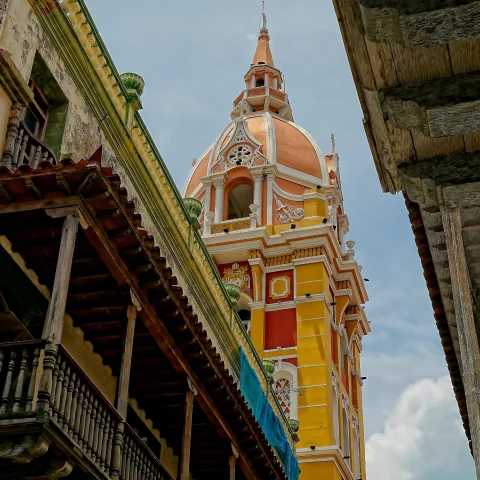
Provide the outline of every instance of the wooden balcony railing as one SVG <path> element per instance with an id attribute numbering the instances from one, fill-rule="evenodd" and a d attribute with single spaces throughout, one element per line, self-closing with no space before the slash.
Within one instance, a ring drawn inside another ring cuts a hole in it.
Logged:
<path id="1" fill-rule="evenodd" d="M 5 419 L 10 416 L 17 418 L 23 413 L 27 415 L 47 415 L 52 423 L 67 435 L 98 468 L 108 476 L 125 480 L 144 479 L 171 480 L 171 476 L 156 457 L 119 414 L 62 346 L 45 348 L 45 341 L 30 341 L 26 342 L 0 344 L 0 419 Z M 41 350 L 44 350 L 43 363 L 43 371 L 37 396 L 35 390 Z"/>
<path id="2" fill-rule="evenodd" d="M 14 170 L 22 165 L 26 164 L 34 169 L 42 161 L 47 160 L 55 165 L 57 162 L 55 156 L 49 147 L 32 133 L 21 119 L 23 109 L 21 105 L 16 104 L 12 109 L 9 120 L 5 146 L 2 158 L 0 162 L 0 166 L 5 166 L 11 170 Z"/>
<path id="3" fill-rule="evenodd" d="M 43 342 L 33 341 L 35 342 L 10 343 L 0 344 L 0 389 L 1 393 L 0 412 L 0 416 L 25 412 L 26 413 L 31 413 L 33 408 L 34 392 L 39 361 L 40 351 L 43 347 Z"/>
<path id="4" fill-rule="evenodd" d="M 153 479 L 160 480 L 166 480 L 170 478 L 170 475 L 166 474 L 163 467 L 153 453 L 146 447 L 144 443 L 131 428 L 126 424 L 125 429 L 122 456 L 122 465 L 120 477 L 123 480 Z"/>
<path id="5" fill-rule="evenodd" d="M 99 468 L 105 472 L 109 472 L 112 455 L 113 439 L 117 424 L 122 420 L 115 409 L 93 384 L 63 347 L 59 346 L 58 353 L 54 366 L 50 406 L 49 411 L 51 418 L 76 442 Z"/>

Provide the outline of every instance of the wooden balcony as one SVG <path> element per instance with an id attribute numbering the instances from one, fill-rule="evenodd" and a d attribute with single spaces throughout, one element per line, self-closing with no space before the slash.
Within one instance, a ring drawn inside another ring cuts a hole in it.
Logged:
<path id="1" fill-rule="evenodd" d="M 23 165 L 28 165 L 35 169 L 41 161 L 47 161 L 55 165 L 57 161 L 53 152 L 47 145 L 30 132 L 27 126 L 21 119 L 23 107 L 17 103 L 12 109 L 9 120 L 6 143 L 2 158 L 0 161 L 0 167 L 6 167 L 12 171 Z"/>
<path id="2" fill-rule="evenodd" d="M 172 478 L 157 458 L 128 424 L 124 423 L 121 416 L 74 360 L 63 346 L 45 348 L 45 341 L 29 341 L 24 342 L 0 344 L 0 389 L 2 393 L 0 407 L 0 429 L 5 433 L 10 432 L 9 439 L 19 445 L 7 453 L 4 446 L 0 452 L 1 458 L 17 463 L 30 462 L 34 465 L 36 457 L 41 457 L 45 449 L 49 448 L 48 438 L 54 437 L 58 459 L 63 453 L 65 460 L 52 461 L 52 466 L 47 467 L 48 474 L 59 478 L 72 471 L 75 463 L 81 463 L 87 471 L 95 468 L 95 478 L 117 478 L 125 480 L 141 477 L 167 480 Z M 16 468 L 13 462 L 9 469 L 22 479 L 22 468 Z M 61 465 L 56 470 L 54 465 Z"/>
<path id="3" fill-rule="evenodd" d="M 129 402 L 134 402 L 149 421 L 142 426 L 157 431 L 179 460 L 177 476 L 183 480 L 191 475 L 196 479 L 227 478 L 234 472 L 237 480 L 260 478 L 286 480 L 285 470 L 248 406 L 238 385 L 234 361 L 239 353 L 214 344 L 214 332 L 200 321 L 153 238 L 141 227 L 142 222 L 119 179 L 110 169 L 100 168 L 98 151 L 91 159 L 77 163 L 64 159 L 56 166 L 49 162 L 40 163 L 36 170 L 23 167 L 14 172 L 0 168 L 0 237 L 8 239 L 12 256 L 23 261 L 22 276 L 28 271 L 50 304 L 44 325 L 37 329 L 42 340 L 0 345 L 2 368 L 0 375 L 0 466 L 13 478 L 33 479 L 69 477 L 75 479 L 93 478 L 119 480 L 171 478 L 160 462 L 161 452 L 143 441 L 144 436 L 128 415 Z M 74 334 L 81 331 L 81 341 L 88 342 L 90 350 L 79 352 Z M 15 290 L 15 286 L 4 280 L 2 288 Z M 87 359 L 97 358 L 93 367 Z"/>

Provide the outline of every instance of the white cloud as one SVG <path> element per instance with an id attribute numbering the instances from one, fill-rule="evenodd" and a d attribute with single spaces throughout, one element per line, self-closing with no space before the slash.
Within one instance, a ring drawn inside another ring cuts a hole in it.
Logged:
<path id="1" fill-rule="evenodd" d="M 440 480 L 460 479 L 466 480 L 475 478 L 473 462 L 469 453 L 466 439 L 460 420 L 449 377 L 445 376 L 438 379 L 423 379 L 407 387 L 402 393 L 393 410 L 387 418 L 383 433 L 376 433 L 369 437 L 366 443 L 367 475 L 369 480 L 425 480 L 433 478 Z"/>

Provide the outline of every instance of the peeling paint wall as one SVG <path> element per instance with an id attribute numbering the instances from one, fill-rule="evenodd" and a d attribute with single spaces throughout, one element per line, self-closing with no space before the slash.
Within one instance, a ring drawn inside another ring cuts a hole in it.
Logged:
<path id="1" fill-rule="evenodd" d="M 28 82 L 36 54 L 40 55 L 68 100 L 68 111 L 61 149 L 61 155 L 74 155 L 76 159 L 90 157 L 102 144 L 106 150 L 110 149 L 102 134 L 100 126 L 93 113 L 74 82 L 67 68 L 60 58 L 54 47 L 43 31 L 37 18 L 30 5 L 28 0 L 10 0 L 6 9 L 4 4 L 6 0 L 0 0 L 0 47 L 9 52 L 13 61 L 24 79 Z"/>

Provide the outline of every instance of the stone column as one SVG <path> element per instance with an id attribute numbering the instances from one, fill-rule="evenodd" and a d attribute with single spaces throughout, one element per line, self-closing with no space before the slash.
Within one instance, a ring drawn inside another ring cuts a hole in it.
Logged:
<path id="1" fill-rule="evenodd" d="M 211 206 L 211 187 L 212 183 L 210 178 L 206 177 L 201 179 L 203 184 L 205 187 L 204 208 L 204 214 L 206 214 L 210 212 Z"/>
<path id="2" fill-rule="evenodd" d="M 223 173 L 220 177 L 213 178 L 213 184 L 215 188 L 215 216 L 214 220 L 216 224 L 217 223 L 223 221 L 224 197 L 224 192 L 226 177 Z"/>
<path id="3" fill-rule="evenodd" d="M 273 185 L 275 178 L 275 174 L 273 170 L 270 170 L 267 174 L 266 179 L 267 177 L 267 212 L 266 225 L 272 225 L 273 223 L 274 206 L 273 203 Z"/>
<path id="4" fill-rule="evenodd" d="M 252 202 L 260 207 L 257 212 L 260 225 L 262 222 L 262 214 L 263 192 L 263 178 L 264 176 L 263 171 L 263 167 L 260 169 L 256 169 L 256 166 L 250 169 L 251 176 L 254 182 L 254 202 Z"/>
<path id="5" fill-rule="evenodd" d="M 456 210 L 452 212 L 446 212 L 442 214 L 443 227 L 445 232 L 455 313 L 457 323 L 458 335 L 463 371 L 462 377 L 464 385 L 472 443 L 472 450 L 476 465 L 477 477 L 480 477 L 480 359 L 480 350 L 473 311 L 470 281 L 462 235 L 462 229 L 460 211 Z"/>

